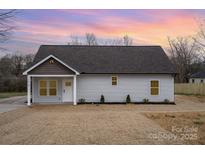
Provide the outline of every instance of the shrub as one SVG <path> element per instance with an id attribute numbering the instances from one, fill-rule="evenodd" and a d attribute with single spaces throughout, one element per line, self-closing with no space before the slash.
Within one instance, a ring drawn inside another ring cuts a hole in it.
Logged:
<path id="1" fill-rule="evenodd" d="M 143 100 L 144 103 L 148 103 L 149 101 L 149 99 L 145 98 Z"/>
<path id="2" fill-rule="evenodd" d="M 193 123 L 197 125 L 201 125 L 205 123 L 202 121 L 194 121 Z"/>
<path id="3" fill-rule="evenodd" d="M 84 98 L 80 98 L 79 101 L 81 103 L 85 103 L 85 99 Z"/>
<path id="4" fill-rule="evenodd" d="M 130 95 L 127 95 L 126 99 L 126 103 L 131 103 L 131 100 Z"/>
<path id="5" fill-rule="evenodd" d="M 167 103 L 171 102 L 167 99 L 164 99 L 165 104 L 166 103 Z"/>
<path id="6" fill-rule="evenodd" d="M 165 114 L 165 117 L 175 118 L 175 115 L 171 115 Z"/>
<path id="7" fill-rule="evenodd" d="M 104 95 L 101 95 L 100 102 L 100 103 L 104 103 L 105 101 Z"/>

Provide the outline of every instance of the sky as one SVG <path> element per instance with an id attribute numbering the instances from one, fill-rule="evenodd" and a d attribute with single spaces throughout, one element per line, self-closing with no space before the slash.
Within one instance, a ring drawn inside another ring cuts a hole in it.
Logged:
<path id="1" fill-rule="evenodd" d="M 165 48 L 168 46 L 167 37 L 175 38 L 181 36 L 191 36 L 196 34 L 199 27 L 199 21 L 205 19 L 205 10 L 133 10 L 118 10 L 114 9 L 112 10 L 19 10 L 13 23 L 16 27 L 10 40 L 0 44 L 0 46 L 6 48 L 8 53 L 36 53 L 40 45 L 45 44 L 53 44 L 66 45 L 70 40 L 70 36 L 73 35 L 83 38 L 86 33 L 94 33 L 99 41 L 123 37 L 125 35 L 131 36 L 134 45 L 160 45 Z"/>

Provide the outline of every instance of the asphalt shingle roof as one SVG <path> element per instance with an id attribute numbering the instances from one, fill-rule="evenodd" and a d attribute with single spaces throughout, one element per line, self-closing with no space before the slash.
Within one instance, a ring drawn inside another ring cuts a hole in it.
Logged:
<path id="1" fill-rule="evenodd" d="M 191 78 L 205 78 L 205 71 L 201 71 L 203 72 L 198 72 L 194 74 L 191 75 Z"/>
<path id="2" fill-rule="evenodd" d="M 156 74 L 176 73 L 176 72 L 172 64 L 163 50 L 160 46 L 93 46 L 57 45 L 41 45 L 35 57 L 34 62 L 35 63 L 39 62 L 46 57 L 50 55 L 54 55 L 65 63 L 81 73 L 158 73 Z"/>

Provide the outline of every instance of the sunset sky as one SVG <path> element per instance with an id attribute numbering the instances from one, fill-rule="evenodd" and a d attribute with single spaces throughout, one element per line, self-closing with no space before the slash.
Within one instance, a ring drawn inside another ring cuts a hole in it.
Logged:
<path id="1" fill-rule="evenodd" d="M 81 39 L 86 32 L 95 34 L 99 40 L 118 38 L 126 34 L 134 39 L 134 45 L 160 45 L 163 47 L 167 47 L 167 37 L 188 36 L 193 35 L 197 32 L 198 26 L 198 20 L 205 19 L 205 10 L 19 10 L 14 23 L 17 27 L 13 34 L 12 39 L 1 45 L 8 49 L 8 52 L 12 52 L 35 53 L 41 44 L 68 44 L 70 35 L 78 35 Z"/>

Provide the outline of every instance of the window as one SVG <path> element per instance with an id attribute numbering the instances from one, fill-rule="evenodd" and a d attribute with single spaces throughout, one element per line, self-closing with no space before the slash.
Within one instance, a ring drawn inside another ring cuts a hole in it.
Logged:
<path id="1" fill-rule="evenodd" d="M 152 80 L 150 84 L 151 84 L 151 95 L 159 95 L 159 81 L 157 80 Z"/>
<path id="2" fill-rule="evenodd" d="M 112 76 L 112 85 L 117 85 L 117 76 Z"/>
<path id="3" fill-rule="evenodd" d="M 196 82 L 194 80 L 194 79 L 192 79 L 192 83 Z"/>
<path id="4" fill-rule="evenodd" d="M 50 80 L 49 83 L 49 95 L 52 96 L 56 96 L 57 92 L 57 88 L 55 87 L 57 87 L 56 83 L 57 85 L 56 80 Z"/>
<path id="5" fill-rule="evenodd" d="M 46 80 L 41 80 L 40 83 L 40 96 L 47 96 L 47 84 Z"/>
<path id="6" fill-rule="evenodd" d="M 39 95 L 42 96 L 56 96 L 57 94 L 57 81 L 55 80 L 40 80 L 39 83 Z"/>

